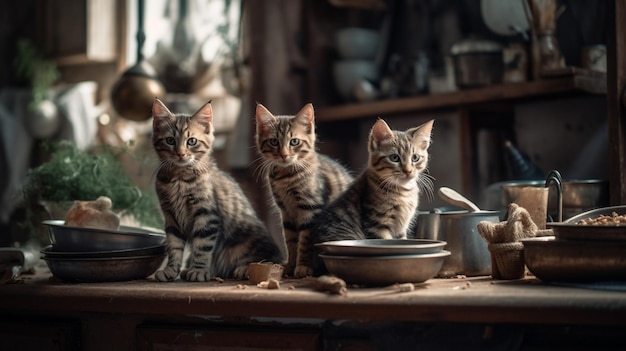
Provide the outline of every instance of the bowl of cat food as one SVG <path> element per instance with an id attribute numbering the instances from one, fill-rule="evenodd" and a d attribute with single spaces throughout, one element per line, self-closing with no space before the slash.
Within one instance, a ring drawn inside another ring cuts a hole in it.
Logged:
<path id="1" fill-rule="evenodd" d="M 348 283 L 375 286 L 381 286 L 399 283 L 421 283 L 435 276 L 441 268 L 445 258 L 451 255 L 450 251 L 444 250 L 445 241 L 426 239 L 365 239 L 363 240 L 344 240 L 324 242 L 315 245 L 322 250 L 320 256 L 328 272 L 341 278 Z"/>
<path id="2" fill-rule="evenodd" d="M 525 263 L 531 273 L 541 280 L 549 282 L 593 282 L 626 281 L 626 205 L 598 208 L 581 213 L 562 222 L 552 222 L 545 225 L 553 231 L 553 236 L 540 237 L 522 240 L 524 247 L 524 257 Z"/>
<path id="3" fill-rule="evenodd" d="M 47 226 L 50 242 L 56 249 L 64 251 L 106 251 L 143 248 L 162 244 L 165 240 L 165 234 L 156 231 L 135 227 L 121 225 L 117 230 L 97 228 L 72 226 L 66 225 L 64 220 L 46 220 L 41 223 Z"/>
<path id="4" fill-rule="evenodd" d="M 522 239 L 524 250 L 524 261 L 529 271 L 539 279 L 545 282 L 569 282 L 586 283 L 597 282 L 626 281 L 626 241 L 592 240 L 575 240 L 559 239 L 553 236 Z"/>
<path id="5" fill-rule="evenodd" d="M 626 240 L 626 205 L 603 207 L 581 213 L 562 222 L 550 222 L 545 225 L 554 231 L 554 235 L 557 239 L 602 241 L 622 241 Z"/>

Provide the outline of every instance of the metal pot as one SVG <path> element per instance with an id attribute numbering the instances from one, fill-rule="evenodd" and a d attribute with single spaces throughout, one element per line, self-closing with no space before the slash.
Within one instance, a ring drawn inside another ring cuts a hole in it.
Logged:
<path id="1" fill-rule="evenodd" d="M 440 211 L 422 212 L 418 213 L 417 225 L 415 234 L 416 238 L 442 240 L 448 242 L 444 249 L 451 252 L 450 256 L 445 259 L 441 269 L 438 274 L 439 277 L 449 277 L 458 275 L 475 276 L 491 274 L 491 258 L 487 247 L 487 243 L 480 235 L 477 230 L 477 224 L 481 221 L 488 221 L 496 223 L 500 221 L 500 213 L 496 211 L 479 211 L 475 212 L 463 211 Z"/>
<path id="2" fill-rule="evenodd" d="M 563 220 L 590 209 L 609 206 L 609 185 L 608 181 L 596 179 L 589 179 L 587 180 L 566 180 L 562 182 L 562 194 Z M 523 187 L 544 187 L 546 182 L 539 180 L 530 180 L 526 181 L 520 180 L 495 183 L 489 186 L 486 192 L 486 201 L 485 206 L 491 208 L 505 210 L 509 204 L 515 201 Z M 548 214 L 553 218 L 557 218 L 558 207 L 557 194 L 554 184 L 551 184 L 549 188 L 548 207 Z"/>

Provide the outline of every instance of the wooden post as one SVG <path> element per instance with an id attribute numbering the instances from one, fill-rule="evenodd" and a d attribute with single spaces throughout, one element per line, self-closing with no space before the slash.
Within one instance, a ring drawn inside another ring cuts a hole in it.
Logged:
<path id="1" fill-rule="evenodd" d="M 607 43 L 607 100 L 609 144 L 609 165 L 610 199 L 611 205 L 626 204 L 626 100 L 624 95 L 626 86 L 626 20 L 626 0 L 614 0 L 609 7 L 609 23 Z"/>

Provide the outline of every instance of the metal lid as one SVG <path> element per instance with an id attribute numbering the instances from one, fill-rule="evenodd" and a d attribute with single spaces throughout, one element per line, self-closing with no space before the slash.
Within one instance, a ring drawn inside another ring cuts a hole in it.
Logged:
<path id="1" fill-rule="evenodd" d="M 456 43 L 452 46 L 451 51 L 451 55 L 456 55 L 470 53 L 495 53 L 502 52 L 503 46 L 496 42 L 487 40 L 477 39 L 468 39 Z"/>

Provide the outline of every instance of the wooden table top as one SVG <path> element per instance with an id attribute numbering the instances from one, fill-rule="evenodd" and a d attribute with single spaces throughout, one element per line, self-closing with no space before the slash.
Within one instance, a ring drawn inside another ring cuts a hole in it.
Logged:
<path id="1" fill-rule="evenodd" d="M 36 275 L 22 275 L 18 281 L 0 286 L 0 312 L 58 314 L 77 312 L 170 316 L 200 315 L 228 317 L 248 316 L 313 319 L 388 320 L 398 321 L 504 323 L 555 323 L 609 325 L 626 325 L 626 292 L 546 284 L 531 276 L 518 280 L 495 280 L 488 276 L 477 277 L 435 278 L 414 286 L 412 291 L 400 292 L 389 287 L 371 288 L 348 286 L 347 294 L 341 295 L 315 291 L 298 279 L 286 279 L 281 281 L 279 289 L 264 289 L 244 281 L 193 283 L 182 281 L 163 283 L 149 279 L 124 282 L 100 283 L 65 283 L 47 273 Z"/>

